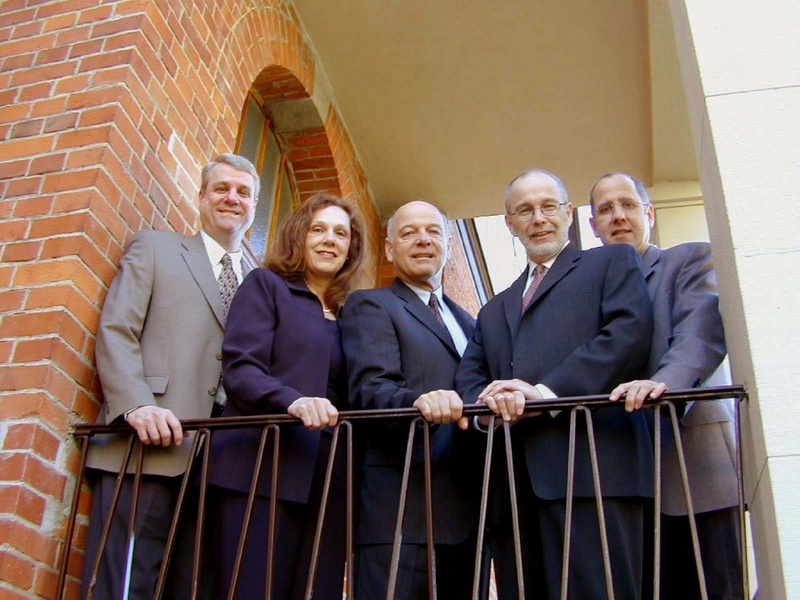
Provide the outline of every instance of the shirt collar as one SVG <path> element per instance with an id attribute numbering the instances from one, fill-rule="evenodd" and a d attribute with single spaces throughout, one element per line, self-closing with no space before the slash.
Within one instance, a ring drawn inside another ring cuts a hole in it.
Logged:
<path id="1" fill-rule="evenodd" d="M 542 263 L 538 263 L 528 260 L 529 268 L 528 275 L 530 279 L 532 277 L 533 271 L 537 264 L 541 264 L 549 270 L 552 266 L 560 254 L 569 243 L 568 239 L 558 252 L 558 253 L 546 261 Z"/>
<path id="2" fill-rule="evenodd" d="M 429 303 L 431 294 L 436 295 L 438 301 L 439 301 L 440 306 L 443 302 L 443 293 L 441 285 L 435 290 L 431 292 L 431 291 L 422 288 L 408 283 L 407 282 L 403 282 L 406 286 L 410 288 L 420 299 L 424 304 L 428 305 Z"/>
<path id="3" fill-rule="evenodd" d="M 241 264 L 242 255 L 242 251 L 229 252 L 225 249 L 215 240 L 205 232 L 201 230 L 200 233 L 210 262 L 212 266 L 218 265 L 226 253 L 230 255 L 234 266 L 235 267 Z"/>

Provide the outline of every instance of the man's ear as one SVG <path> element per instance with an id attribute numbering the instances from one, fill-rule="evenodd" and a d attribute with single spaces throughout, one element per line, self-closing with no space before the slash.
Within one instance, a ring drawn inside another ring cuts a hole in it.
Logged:
<path id="1" fill-rule="evenodd" d="M 573 222 L 574 213 L 573 208 L 571 202 L 567 202 L 565 209 L 567 213 L 567 226 L 571 226 Z"/>
<path id="2" fill-rule="evenodd" d="M 594 235 L 596 238 L 600 239 L 600 237 L 595 226 L 594 218 L 590 216 L 589 221 L 590 225 Z"/>
<path id="3" fill-rule="evenodd" d="M 514 227 L 513 222 L 510 215 L 506 214 L 505 213 L 504 217 L 506 225 L 513 237 L 519 237 L 517 232 Z"/>
<path id="4" fill-rule="evenodd" d="M 393 263 L 392 245 L 388 237 L 385 241 L 384 249 L 386 258 L 389 263 Z"/>

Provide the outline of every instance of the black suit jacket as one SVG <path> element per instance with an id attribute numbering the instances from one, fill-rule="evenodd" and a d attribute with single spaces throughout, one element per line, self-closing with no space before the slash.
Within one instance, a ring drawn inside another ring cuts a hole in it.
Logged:
<path id="1" fill-rule="evenodd" d="M 521 300 L 528 273 L 523 273 L 515 283 L 488 303 L 480 312 L 476 329 L 457 374 L 457 388 L 466 402 L 474 402 L 485 386 L 493 380 L 518 378 L 532 384 L 543 383 L 559 397 L 606 394 L 618 383 L 636 378 L 646 364 L 652 333 L 651 306 L 637 253 L 628 244 L 581 251 L 569 244 L 557 258 L 537 290 L 524 315 L 520 316 Z M 644 416 L 641 412 L 627 413 L 620 407 L 593 410 L 603 496 L 652 496 L 652 452 Z M 562 499 L 566 496 L 569 428 L 569 411 L 562 411 L 554 417 L 549 413 L 523 420 L 512 428 L 513 435 L 524 450 L 527 467 L 534 493 L 544 500 Z M 575 495 L 587 497 L 594 496 L 585 430 L 581 424 L 578 433 Z M 579 414 L 578 424 L 586 420 Z"/>
<path id="2" fill-rule="evenodd" d="M 288 282 L 269 270 L 261 268 L 253 271 L 246 277 L 233 300 L 226 325 L 223 346 L 223 382 L 229 398 L 222 416 L 285 414 L 290 404 L 302 396 L 327 397 L 330 359 L 330 339 L 319 299 L 301 282 Z M 247 493 L 254 470 L 261 428 L 241 428 L 214 432 L 211 447 L 210 482 L 220 487 Z M 322 432 L 310 431 L 301 425 L 281 427 L 279 499 L 304 503 L 308 500 Z M 273 441 L 270 436 L 258 488 L 259 495 L 269 497 Z M 346 403 L 346 381 L 343 376 L 339 392 L 341 402 Z"/>
<path id="3" fill-rule="evenodd" d="M 459 356 L 448 333 L 437 321 L 431 311 L 412 290 L 396 279 L 388 288 L 353 292 L 344 306 L 341 321 L 344 348 L 348 366 L 351 402 L 354 409 L 380 409 L 410 407 L 421 394 L 438 389 L 452 389 Z M 360 431 L 363 436 L 361 478 L 359 493 L 359 513 L 356 542 L 367 544 L 391 543 L 393 538 L 408 429 L 408 421 L 382 427 L 372 423 Z M 472 531 L 477 501 L 475 481 L 480 481 L 480 469 L 476 470 L 470 454 L 473 450 L 470 442 L 479 441 L 473 433 L 460 431 L 454 423 L 432 428 L 431 445 L 433 477 L 434 529 L 436 543 L 459 543 Z M 404 542 L 425 543 L 425 526 L 422 472 L 422 431 L 417 434 L 404 531 Z M 468 337 L 472 332 L 475 320 L 446 296 L 445 301 Z"/>

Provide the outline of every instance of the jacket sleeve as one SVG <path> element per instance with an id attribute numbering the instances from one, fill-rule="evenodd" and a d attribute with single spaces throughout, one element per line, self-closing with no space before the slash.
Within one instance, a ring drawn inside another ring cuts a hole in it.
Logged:
<path id="1" fill-rule="evenodd" d="M 414 391 L 406 387 L 406 383 L 402 370 L 400 345 L 390 315 L 374 293 L 353 292 L 345 304 L 341 318 L 343 345 L 348 367 L 351 406 L 355 409 L 386 409 L 411 407 L 418 396 Z"/>
<path id="2" fill-rule="evenodd" d="M 716 279 L 709 245 L 703 244 L 691 244 L 686 247 L 688 252 L 676 275 L 672 291 L 672 334 L 669 340 L 669 350 L 659 359 L 657 371 L 649 378 L 667 384 L 670 389 L 686 389 L 702 385 L 721 363 L 726 353 L 723 324 L 718 305 Z"/>
<path id="3" fill-rule="evenodd" d="M 156 260 L 153 239 L 146 230 L 134 235 L 121 260 L 120 269 L 111 284 L 102 310 L 96 340 L 96 364 L 105 400 L 104 409 L 107 423 L 112 422 L 129 410 L 138 406 L 158 404 L 145 378 L 143 356 L 140 342 L 152 295 Z"/>
<path id="4" fill-rule="evenodd" d="M 653 323 L 652 307 L 641 268 L 641 262 L 633 247 L 623 244 L 597 249 L 606 255 L 605 272 L 602 282 L 598 331 L 590 340 L 576 347 L 559 365 L 543 376 L 539 382 L 545 385 L 560 397 L 589 395 L 609 391 L 619 382 L 634 378 L 645 367 L 652 339 Z M 602 262 L 594 268 L 604 268 Z"/>
<path id="5" fill-rule="evenodd" d="M 222 349 L 223 359 L 223 384 L 229 398 L 243 414 L 285 413 L 289 406 L 303 395 L 295 389 L 282 383 L 273 372 L 273 351 L 276 335 L 291 334 L 290 327 L 279 330 L 279 323 L 275 284 L 263 269 L 256 269 L 247 275 L 235 295 L 226 324 Z"/>
<path id="6" fill-rule="evenodd" d="M 482 323 L 481 314 L 479 314 L 475 328 L 457 370 L 455 379 L 456 389 L 465 404 L 474 404 L 479 394 L 491 381 L 484 345 L 481 327 Z"/>

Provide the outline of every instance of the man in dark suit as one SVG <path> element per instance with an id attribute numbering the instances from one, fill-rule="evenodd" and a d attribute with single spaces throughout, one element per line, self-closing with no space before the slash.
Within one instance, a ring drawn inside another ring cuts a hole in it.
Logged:
<path id="1" fill-rule="evenodd" d="M 655 220 L 654 211 L 644 184 L 626 173 L 608 173 L 597 182 L 590 193 L 593 230 L 604 244 L 631 244 L 641 256 L 646 280 L 654 311 L 654 333 L 644 380 L 629 381 L 613 389 L 611 399 L 623 399 L 629 410 L 638 409 L 646 398 L 657 398 L 668 389 L 685 389 L 707 385 L 726 385 L 729 381 L 723 361 L 726 351 L 710 245 L 703 242 L 684 243 L 664 250 L 648 242 Z M 680 431 L 698 530 L 704 572 L 710 598 L 728 599 L 743 598 L 739 530 L 736 443 L 733 400 L 719 400 L 692 404 L 680 420 Z M 685 502 L 671 425 L 665 422 L 663 429 L 661 588 L 663 598 L 699 598 L 700 594 Z"/>
<path id="2" fill-rule="evenodd" d="M 425 201 L 413 201 L 399 208 L 388 223 L 385 252 L 394 269 L 396 280 L 387 288 L 354 292 L 345 304 L 341 320 L 353 408 L 362 409 L 417 407 L 431 424 L 431 444 L 436 582 L 440 598 L 468 598 L 471 594 L 476 535 L 475 523 L 480 477 L 471 458 L 473 431 L 459 431 L 467 428 L 467 419 L 461 415 L 463 405 L 460 397 L 452 390 L 455 371 L 474 326 L 474 319 L 441 292 L 442 272 L 449 253 L 448 224 L 442 212 Z M 357 598 L 383 598 L 386 594 L 408 428 L 406 422 L 382 427 L 364 428 L 359 491 L 355 582 Z M 417 432 L 404 526 L 396 598 L 419 598 L 428 596 L 427 557 L 422 455 L 422 432 Z"/>
<path id="3" fill-rule="evenodd" d="M 652 313 L 638 257 L 630 247 L 619 246 L 580 251 L 568 243 L 568 228 L 572 220 L 572 208 L 561 180 L 549 172 L 533 169 L 520 174 L 507 187 L 505 197 L 506 224 L 526 249 L 530 267 L 507 289 L 482 307 L 473 336 L 463 358 L 456 377 L 457 388 L 466 402 L 483 402 L 512 427 L 526 597 L 558 598 L 561 590 L 562 548 L 565 523 L 570 411 L 549 411 L 520 420 L 526 400 L 608 393 L 620 381 L 635 376 L 644 365 L 652 334 Z M 612 407 L 592 410 L 615 598 L 640 598 L 641 588 L 644 499 L 652 496 L 652 452 L 644 416 Z M 568 589 L 570 598 L 606 598 L 606 588 L 585 424 L 579 425 L 576 450 L 575 483 Z M 504 478 L 496 476 L 491 491 L 494 504 L 487 539 L 495 564 L 500 598 L 519 598 L 515 576 L 513 538 Z"/>
<path id="4" fill-rule="evenodd" d="M 119 272 L 111 284 L 102 312 L 96 340 L 96 363 L 104 397 L 98 423 L 127 422 L 146 448 L 143 478 L 133 539 L 127 537 L 131 482 L 127 480 L 103 555 L 93 597 L 97 598 L 122 598 L 127 554 L 132 547 L 129 598 L 152 599 L 182 476 L 188 463 L 192 439 L 181 427 L 180 419 L 208 418 L 225 397 L 220 385 L 222 336 L 230 299 L 243 275 L 241 239 L 253 220 L 259 185 L 258 173 L 250 161 L 234 154 L 222 154 L 204 168 L 198 199 L 202 232 L 190 237 L 173 232 L 140 231 L 133 237 L 122 259 Z M 114 488 L 115 474 L 120 470 L 128 435 L 93 436 L 87 466 L 100 472 L 94 494 L 83 582 L 83 596 L 88 592 L 89 578 Z M 167 597 L 190 597 L 192 571 L 193 519 L 185 520 L 171 564 Z M 129 472 L 136 467 L 132 459 Z"/>

